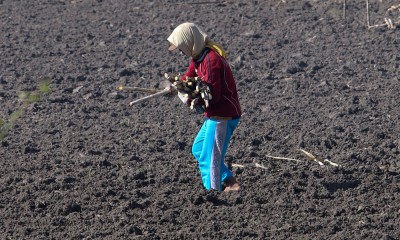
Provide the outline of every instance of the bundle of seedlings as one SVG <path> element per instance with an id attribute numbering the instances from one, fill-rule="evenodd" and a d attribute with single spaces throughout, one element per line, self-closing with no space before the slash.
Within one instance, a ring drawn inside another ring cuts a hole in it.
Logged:
<path id="1" fill-rule="evenodd" d="M 186 77 L 183 81 L 179 74 L 171 75 L 165 72 L 165 77 L 172 85 L 174 87 L 187 98 L 189 99 L 190 103 L 190 108 L 193 109 L 200 105 L 204 108 L 209 108 L 209 102 L 212 98 L 211 91 L 209 85 L 205 82 L 199 77 Z"/>

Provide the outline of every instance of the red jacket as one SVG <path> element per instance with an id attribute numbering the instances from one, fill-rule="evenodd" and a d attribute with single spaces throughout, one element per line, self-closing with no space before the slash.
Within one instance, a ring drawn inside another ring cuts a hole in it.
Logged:
<path id="1" fill-rule="evenodd" d="M 183 80 L 187 77 L 193 77 L 197 76 L 204 80 L 211 88 L 212 99 L 209 106 L 205 111 L 205 116 L 209 118 L 217 116 L 220 117 L 240 117 L 242 113 L 238 97 L 235 80 L 229 65 L 227 61 L 211 49 L 206 48 L 202 53 L 200 58 L 196 60 L 192 59 L 185 75 L 181 76 Z"/>

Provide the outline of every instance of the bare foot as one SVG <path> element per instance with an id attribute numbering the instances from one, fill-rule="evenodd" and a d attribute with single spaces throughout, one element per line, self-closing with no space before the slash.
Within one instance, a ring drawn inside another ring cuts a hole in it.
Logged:
<path id="1" fill-rule="evenodd" d="M 225 181 L 225 187 L 223 191 L 225 192 L 232 191 L 238 191 L 240 188 L 240 186 L 235 177 L 233 177 Z"/>

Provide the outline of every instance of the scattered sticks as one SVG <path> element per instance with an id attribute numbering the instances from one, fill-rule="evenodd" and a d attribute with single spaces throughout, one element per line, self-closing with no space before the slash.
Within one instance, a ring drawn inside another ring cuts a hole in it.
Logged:
<path id="1" fill-rule="evenodd" d="M 384 22 L 386 23 L 374 25 L 370 25 L 369 5 L 369 0 L 366 0 L 367 19 L 367 24 L 368 28 L 382 27 L 386 26 L 389 29 L 394 29 L 398 26 L 396 25 L 400 25 L 400 17 L 397 17 L 397 20 L 393 20 L 390 18 L 389 17 L 391 13 L 397 10 L 399 10 L 400 12 L 400 4 L 392 6 L 386 11 L 386 17 L 384 18 Z"/>
<path id="2" fill-rule="evenodd" d="M 305 154 L 308 159 L 314 161 L 320 165 L 320 166 L 324 166 L 325 165 L 324 162 L 325 162 L 333 166 L 339 167 L 340 165 L 329 160 L 328 159 L 320 160 L 312 154 L 303 149 L 298 149 L 304 154 Z M 300 162 L 301 160 L 291 158 L 279 157 L 272 156 L 268 155 L 265 156 L 273 159 L 286 160 Z"/>
<path id="3" fill-rule="evenodd" d="M 340 167 L 342 166 L 338 164 L 331 161 L 327 159 L 319 160 L 317 157 L 303 149 L 299 149 L 308 159 L 313 161 L 317 163 L 321 166 L 325 166 L 324 162 L 325 163 L 336 167 Z M 285 160 L 297 162 L 302 162 L 302 161 L 297 159 L 291 158 L 282 157 L 276 156 L 266 155 L 267 158 L 270 158 L 278 160 Z M 244 168 L 247 166 L 243 165 L 234 163 L 232 163 L 232 167 L 240 168 Z M 263 169 L 268 169 L 268 168 L 261 164 L 257 163 L 255 163 L 255 167 Z"/>

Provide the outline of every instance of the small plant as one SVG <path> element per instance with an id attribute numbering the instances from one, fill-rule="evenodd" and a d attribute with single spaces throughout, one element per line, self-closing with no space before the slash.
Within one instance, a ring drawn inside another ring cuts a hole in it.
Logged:
<path id="1" fill-rule="evenodd" d="M 20 108 L 21 109 L 18 109 L 12 113 L 11 112 L 10 119 L 9 121 L 12 123 L 13 123 L 19 118 L 23 115 L 24 110 Z"/>
<path id="2" fill-rule="evenodd" d="M 12 129 L 15 122 L 15 121 L 23 115 L 23 111 L 25 111 L 21 108 L 18 109 L 12 113 L 11 114 L 8 121 L 6 121 L 2 119 L 0 119 L 0 141 L 4 139 L 8 134 L 8 132 Z"/>
<path id="3" fill-rule="evenodd" d="M 39 84 L 39 91 L 41 95 L 49 94 L 51 91 L 50 85 L 51 81 L 52 80 L 48 77 L 43 78 L 42 80 Z"/>
<path id="4" fill-rule="evenodd" d="M 123 120 L 122 123 L 124 126 L 128 127 L 132 127 L 133 125 L 130 119 L 128 118 L 127 118 Z"/>
<path id="5" fill-rule="evenodd" d="M 43 99 L 43 97 L 51 92 L 50 84 L 52 80 L 48 77 L 44 77 L 39 83 L 38 87 L 38 91 L 28 92 L 23 91 L 18 93 L 18 97 L 23 103 L 27 103 L 27 104 L 39 102 Z M 0 118 L 0 141 L 2 141 L 8 134 L 8 133 L 12 128 L 16 120 L 20 118 L 23 114 L 26 107 L 26 105 L 24 105 L 11 113 L 8 120 L 3 120 L 5 119 Z"/>
<path id="6" fill-rule="evenodd" d="M 50 83 L 51 81 L 49 77 L 44 77 L 40 82 L 38 88 L 39 91 L 27 92 L 23 91 L 18 93 L 18 96 L 20 100 L 26 103 L 33 103 L 41 101 L 44 95 L 48 94 L 51 92 Z"/>
<path id="7" fill-rule="evenodd" d="M 4 126 L 6 123 L 3 119 L 0 118 L 0 140 L 2 140 L 5 136 L 5 134 L 3 130 Z"/>

